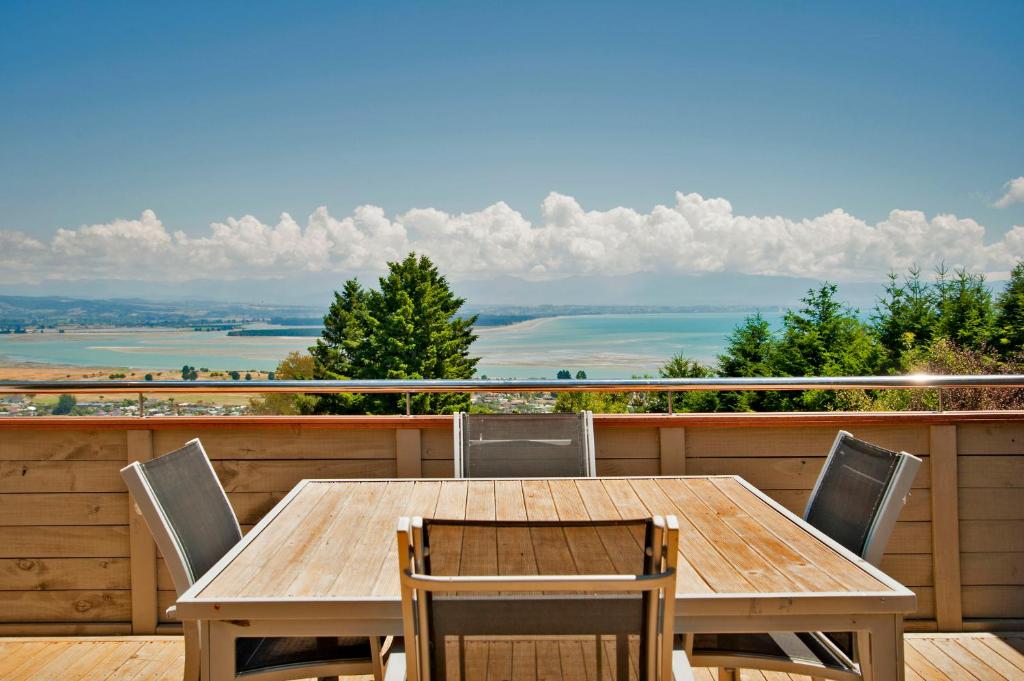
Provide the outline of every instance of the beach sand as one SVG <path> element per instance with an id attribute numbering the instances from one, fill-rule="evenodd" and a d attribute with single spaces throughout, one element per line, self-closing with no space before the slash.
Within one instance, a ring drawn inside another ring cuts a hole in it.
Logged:
<path id="1" fill-rule="evenodd" d="M 138 369 L 130 369 L 115 367 L 95 367 L 63 366 L 39 363 L 13 363 L 0 367 L 0 381 L 51 381 L 74 380 L 110 380 L 111 374 L 124 374 L 123 378 L 115 379 L 142 381 L 147 373 L 152 373 L 155 381 L 181 379 L 181 372 L 172 370 Z M 250 396 L 246 394 L 202 393 L 173 395 L 177 402 L 198 402 L 223 405 L 247 405 Z M 75 394 L 76 400 L 85 401 L 116 402 L 127 398 L 134 399 L 135 394 L 115 393 L 108 395 L 86 394 Z M 218 376 L 211 376 L 212 372 L 199 372 L 199 380 L 232 380 L 223 372 Z M 40 403 L 56 402 L 56 395 L 37 395 L 33 401 Z M 252 372 L 253 380 L 266 380 L 268 375 L 264 372 Z M 158 399 L 162 398 L 157 395 L 153 395 Z"/>

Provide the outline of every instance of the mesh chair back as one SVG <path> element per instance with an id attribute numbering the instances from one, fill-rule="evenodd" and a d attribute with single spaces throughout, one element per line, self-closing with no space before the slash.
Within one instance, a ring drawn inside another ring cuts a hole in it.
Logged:
<path id="1" fill-rule="evenodd" d="M 195 438 L 180 449 L 150 461 L 133 463 L 121 471 L 135 502 L 142 512 L 153 536 L 167 561 L 179 595 L 214 565 L 242 536 L 235 514 L 199 440 Z"/>
<path id="2" fill-rule="evenodd" d="M 403 575 L 403 606 L 407 619 L 406 637 L 415 637 L 417 666 L 409 681 L 478 681 L 472 665 L 473 647 L 485 650 L 489 640 L 510 641 L 540 669 L 549 661 L 541 658 L 567 654 L 600 673 L 603 660 L 615 660 L 604 676 L 612 681 L 653 681 L 664 673 L 671 661 L 671 623 L 675 586 L 675 554 L 677 543 L 674 517 L 666 530 L 664 521 L 659 518 L 632 521 L 528 522 L 425 520 L 417 524 L 411 548 L 399 532 L 399 552 L 407 551 L 408 572 Z"/>
<path id="3" fill-rule="evenodd" d="M 813 491 L 804 516 L 805 520 L 852 552 L 876 564 L 887 541 L 921 460 L 904 452 L 894 452 L 857 439 L 848 433 L 840 431 Z"/>
<path id="4" fill-rule="evenodd" d="M 456 476 L 466 478 L 488 478 L 509 477 L 524 478 L 547 477 L 591 477 L 595 475 L 593 460 L 592 416 L 588 411 L 577 414 L 538 414 L 534 415 L 502 414 L 498 415 L 456 414 Z"/>

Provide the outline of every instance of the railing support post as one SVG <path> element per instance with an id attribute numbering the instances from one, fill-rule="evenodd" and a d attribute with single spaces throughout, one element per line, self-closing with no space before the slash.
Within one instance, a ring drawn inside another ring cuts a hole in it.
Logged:
<path id="1" fill-rule="evenodd" d="M 130 572 L 132 633 L 136 635 L 155 633 L 158 622 L 156 547 L 144 519 L 129 496 L 128 500 Z M 126 432 L 127 459 L 129 463 L 136 461 L 147 461 L 153 459 L 153 434 L 151 430 L 131 430 Z"/>
<path id="2" fill-rule="evenodd" d="M 953 425 L 932 425 L 930 429 L 929 461 L 931 477 L 931 494 L 933 565 L 936 617 L 937 626 L 940 631 L 959 631 L 963 630 L 962 611 L 962 596 L 960 562 L 958 483 L 957 428 Z"/>
<path id="3" fill-rule="evenodd" d="M 685 437 L 685 427 L 661 427 L 658 429 L 659 439 L 660 461 L 660 475 L 685 475 L 686 470 Z"/>

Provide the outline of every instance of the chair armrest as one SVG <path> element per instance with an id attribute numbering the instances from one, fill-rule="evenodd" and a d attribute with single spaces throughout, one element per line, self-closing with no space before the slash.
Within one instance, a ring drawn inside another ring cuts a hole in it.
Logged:
<path id="1" fill-rule="evenodd" d="M 176 605 L 171 605 L 165 610 L 166 614 L 170 619 L 177 620 L 178 618 L 176 614 Z"/>

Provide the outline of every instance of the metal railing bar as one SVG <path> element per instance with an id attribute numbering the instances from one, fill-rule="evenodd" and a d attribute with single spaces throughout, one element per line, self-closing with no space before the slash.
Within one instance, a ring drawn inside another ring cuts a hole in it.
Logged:
<path id="1" fill-rule="evenodd" d="M 190 381 L 71 380 L 67 381 L 0 381 L 0 394 L 56 394 L 63 393 L 96 394 L 141 393 L 149 394 L 200 393 L 229 393 L 242 394 L 265 393 L 503 393 L 526 392 L 594 392 L 725 391 L 769 391 L 950 388 L 1024 388 L 1024 374 L 999 375 L 941 375 L 739 378 L 623 379 L 576 379 L 370 380 Z"/>

